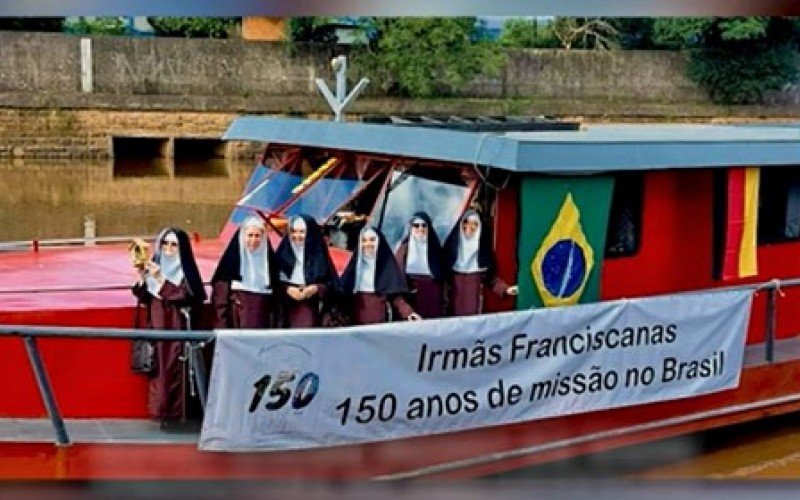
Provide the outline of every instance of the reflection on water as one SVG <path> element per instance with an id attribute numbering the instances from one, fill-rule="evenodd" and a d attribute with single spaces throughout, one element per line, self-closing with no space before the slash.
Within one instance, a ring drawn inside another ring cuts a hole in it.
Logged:
<path id="1" fill-rule="evenodd" d="M 147 176 L 148 166 L 135 175 L 115 176 L 111 162 L 62 161 L 50 163 L 0 163 L 0 189 L 4 195 L 0 199 L 0 241 L 76 237 L 83 236 L 83 217 L 90 214 L 96 217 L 97 236 L 112 236 L 138 234 L 153 234 L 166 225 L 177 225 L 191 232 L 198 232 L 205 237 L 215 237 L 226 221 L 254 166 L 252 162 L 227 162 L 223 160 L 177 164 L 174 174 Z"/>
<path id="2" fill-rule="evenodd" d="M 745 479 L 800 479 L 800 429 L 797 412 L 715 431 L 707 439 L 708 443 L 703 454 L 697 454 L 644 470 L 635 476 L 654 479 L 672 478 Z"/>
<path id="3" fill-rule="evenodd" d="M 778 416 L 634 446 L 630 446 L 606 452 L 590 454 L 496 475 L 492 479 L 543 479 L 556 477 L 576 479 L 587 478 L 597 479 L 610 478 L 663 479 L 800 479 L 800 426 L 797 413 L 790 413 L 782 416 Z"/>

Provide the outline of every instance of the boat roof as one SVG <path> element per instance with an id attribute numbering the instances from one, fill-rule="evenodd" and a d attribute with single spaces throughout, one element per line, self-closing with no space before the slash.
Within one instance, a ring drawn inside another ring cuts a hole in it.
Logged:
<path id="1" fill-rule="evenodd" d="M 532 131 L 500 131 L 482 132 L 392 124 L 378 124 L 244 116 L 233 121 L 222 139 L 261 142 L 433 160 L 478 165 L 522 173 L 583 173 L 613 171 L 746 166 L 797 165 L 800 161 L 800 124 L 792 123 L 762 125 L 666 124 L 585 124 L 578 130 Z"/>

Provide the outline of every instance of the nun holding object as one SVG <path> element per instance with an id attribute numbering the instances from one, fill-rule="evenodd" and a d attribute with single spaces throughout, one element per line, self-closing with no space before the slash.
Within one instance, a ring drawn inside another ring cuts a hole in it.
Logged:
<path id="1" fill-rule="evenodd" d="M 156 238 L 152 259 L 137 267 L 138 279 L 132 289 L 133 294 L 147 307 L 148 326 L 154 329 L 167 330 L 183 330 L 191 326 L 186 322 L 191 316 L 199 313 L 206 295 L 193 254 L 188 235 L 182 229 L 166 228 Z M 155 345 L 155 374 L 150 380 L 148 407 L 150 415 L 161 420 L 163 425 L 168 421 L 186 418 L 186 380 L 181 359 L 184 350 L 182 341 L 158 341 Z"/>

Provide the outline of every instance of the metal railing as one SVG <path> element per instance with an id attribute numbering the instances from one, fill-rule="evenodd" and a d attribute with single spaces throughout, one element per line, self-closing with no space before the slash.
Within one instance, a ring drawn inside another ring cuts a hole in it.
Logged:
<path id="1" fill-rule="evenodd" d="M 48 239 L 16 240 L 0 242 L 0 251 L 18 251 L 28 249 L 37 252 L 43 247 L 94 246 L 98 244 L 129 243 L 135 239 L 141 239 L 145 241 L 155 241 L 156 235 L 105 236 L 103 237 L 98 237 L 92 232 L 81 237 Z M 199 232 L 192 232 L 190 236 L 194 244 L 201 240 Z"/>
<path id="2" fill-rule="evenodd" d="M 44 247 L 92 246 L 96 244 L 127 243 L 135 239 L 142 239 L 146 241 L 151 241 L 155 239 L 155 236 L 118 236 L 96 237 L 85 237 L 50 239 L 44 239 L 22 240 L 0 242 L 0 251 L 16 251 L 30 249 L 35 252 Z"/>
<path id="3" fill-rule="evenodd" d="M 205 407 L 206 393 L 206 376 L 199 348 L 203 343 L 213 341 L 217 335 L 211 330 L 178 331 L 170 330 L 112 328 L 68 327 L 16 325 L 0 325 L 0 336 L 18 336 L 23 338 L 31 366 L 34 373 L 41 396 L 56 433 L 56 445 L 67 446 L 70 442 L 43 362 L 37 344 L 37 337 L 61 338 L 115 339 L 120 340 L 186 341 L 190 348 L 189 361 L 194 364 L 194 380 L 197 386 L 201 405 Z M 767 293 L 764 331 L 765 361 L 772 364 L 775 360 L 775 347 L 777 328 L 778 295 L 783 296 L 782 289 L 800 285 L 800 278 L 784 280 L 775 279 L 771 281 L 718 288 L 671 293 L 669 295 L 688 293 L 717 292 L 736 290 L 748 290 Z"/>
<path id="4" fill-rule="evenodd" d="M 194 377 L 201 405 L 204 409 L 206 398 L 206 375 L 200 351 L 202 344 L 215 338 L 215 332 L 204 330 L 186 331 L 142 329 L 101 328 L 30 326 L 22 325 L 0 325 L 0 336 L 19 336 L 23 338 L 26 350 L 43 402 L 56 434 L 56 445 L 61 446 L 68 446 L 70 441 L 54 395 L 46 369 L 39 351 L 37 337 L 62 338 L 79 338 L 131 340 L 174 341 L 187 341 L 189 354 L 186 360 L 192 367 L 190 377 Z"/>

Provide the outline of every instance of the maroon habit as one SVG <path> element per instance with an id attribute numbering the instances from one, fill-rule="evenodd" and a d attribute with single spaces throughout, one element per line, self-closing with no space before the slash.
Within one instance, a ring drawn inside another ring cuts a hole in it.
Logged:
<path id="1" fill-rule="evenodd" d="M 253 329 L 268 328 L 272 324 L 270 314 L 273 302 L 272 295 L 250 292 L 243 290 L 231 290 L 230 282 L 224 281 L 218 281 L 213 284 L 212 301 L 215 311 L 215 328 Z"/>
<path id="2" fill-rule="evenodd" d="M 443 290 L 440 282 L 436 280 L 431 276 L 426 275 L 408 274 L 406 276 L 410 291 L 414 297 L 413 304 L 414 309 L 423 319 L 443 317 L 444 315 Z M 396 257 L 401 269 L 405 269 L 408 249 L 408 242 L 406 241 L 397 248 Z"/>
<path id="3" fill-rule="evenodd" d="M 466 316 L 480 314 L 482 311 L 482 303 L 483 283 L 486 278 L 486 272 L 465 273 L 453 272 L 449 282 L 449 307 L 451 316 Z M 493 292 L 501 297 L 505 296 L 508 286 L 504 281 L 496 277 L 492 277 L 488 284 L 490 285 Z"/>
<path id="4" fill-rule="evenodd" d="M 185 368 L 181 359 L 183 355 L 183 341 L 157 341 L 155 345 L 156 373 L 150 380 L 148 395 L 148 410 L 151 417 L 162 420 L 186 420 L 186 404 L 187 384 Z M 148 323 L 150 328 L 164 330 L 186 330 L 186 320 L 180 310 L 190 296 L 185 280 L 178 287 L 166 280 L 159 292 L 161 299 L 154 297 L 149 293 L 145 284 L 134 285 L 133 293 L 142 303 L 148 305 Z"/>

